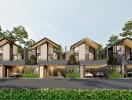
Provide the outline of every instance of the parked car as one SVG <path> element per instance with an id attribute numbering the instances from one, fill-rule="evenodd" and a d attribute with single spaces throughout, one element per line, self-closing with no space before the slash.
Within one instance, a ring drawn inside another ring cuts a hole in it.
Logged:
<path id="1" fill-rule="evenodd" d="M 126 77 L 132 78 L 132 72 L 127 72 L 126 75 Z"/>
<path id="2" fill-rule="evenodd" d="M 95 75 L 95 77 L 104 77 L 104 73 L 102 72 L 96 72 Z"/>
<path id="3" fill-rule="evenodd" d="M 93 74 L 89 72 L 86 72 L 85 75 L 85 77 L 93 77 Z"/>

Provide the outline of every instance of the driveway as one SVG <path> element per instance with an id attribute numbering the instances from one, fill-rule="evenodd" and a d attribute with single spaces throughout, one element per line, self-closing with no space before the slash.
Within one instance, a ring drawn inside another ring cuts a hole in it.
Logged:
<path id="1" fill-rule="evenodd" d="M 111 88 L 118 89 L 132 89 L 132 80 L 130 79 L 121 79 L 115 80 L 99 79 L 79 79 L 75 80 L 69 79 L 60 80 L 52 79 L 7 79 L 3 80 L 0 80 L 0 88 L 68 88 L 87 89 L 104 88 L 113 89 Z"/>

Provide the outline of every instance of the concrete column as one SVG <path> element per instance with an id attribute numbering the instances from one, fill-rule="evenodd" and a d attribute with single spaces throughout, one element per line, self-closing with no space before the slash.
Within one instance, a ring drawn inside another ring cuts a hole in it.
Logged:
<path id="1" fill-rule="evenodd" d="M 5 76 L 5 69 L 4 71 L 5 67 L 2 65 L 0 65 L 0 79 L 3 79 Z"/>
<path id="2" fill-rule="evenodd" d="M 84 66 L 82 65 L 80 65 L 80 78 L 84 78 Z"/>
<path id="3" fill-rule="evenodd" d="M 124 67 L 126 66 L 122 65 L 121 66 L 121 73 L 124 74 L 125 74 L 124 68 L 125 69 Z"/>
<path id="4" fill-rule="evenodd" d="M 40 66 L 39 70 L 40 78 L 44 78 L 44 66 Z"/>

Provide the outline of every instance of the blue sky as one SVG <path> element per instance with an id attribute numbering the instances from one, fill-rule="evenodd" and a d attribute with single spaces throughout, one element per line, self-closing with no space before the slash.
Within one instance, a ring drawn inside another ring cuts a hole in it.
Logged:
<path id="1" fill-rule="evenodd" d="M 63 47 L 66 46 L 69 48 L 69 46 L 83 38 L 86 37 L 90 38 L 98 43 L 100 43 L 104 45 L 104 47 L 108 39 L 112 34 L 116 34 L 120 33 L 123 26 L 127 21 L 132 19 L 132 0 L 0 0 L 0 24 L 4 30 L 8 29 L 11 30 L 13 26 L 21 25 L 25 27 L 28 32 L 30 36 L 30 38 L 32 38 L 37 41 L 43 38 L 43 37 L 47 37 L 56 42 L 62 45 Z"/>

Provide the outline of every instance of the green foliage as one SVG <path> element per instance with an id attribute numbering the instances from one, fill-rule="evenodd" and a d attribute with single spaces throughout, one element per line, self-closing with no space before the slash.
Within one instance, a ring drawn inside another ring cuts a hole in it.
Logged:
<path id="1" fill-rule="evenodd" d="M 115 65 L 109 67 L 109 73 L 108 78 L 111 79 L 117 79 L 124 78 L 124 75 L 116 71 L 116 67 L 118 66 L 113 66 Z"/>
<path id="2" fill-rule="evenodd" d="M 25 66 L 24 69 L 24 75 L 25 73 L 28 74 L 33 74 L 36 68 L 36 66 Z"/>
<path id="3" fill-rule="evenodd" d="M 36 42 L 32 39 L 29 39 L 29 40 L 25 42 L 25 47 L 27 48 L 31 48 L 31 46 Z"/>
<path id="4" fill-rule="evenodd" d="M 27 63 L 29 65 L 36 65 L 37 63 L 37 57 L 35 55 L 31 55 L 30 58 Z"/>
<path id="5" fill-rule="evenodd" d="M 113 56 L 109 56 L 109 59 L 108 64 L 110 65 L 114 65 L 118 64 L 117 59 L 117 58 Z"/>
<path id="6" fill-rule="evenodd" d="M 23 78 L 39 78 L 39 75 L 34 73 L 24 73 L 23 76 Z"/>
<path id="7" fill-rule="evenodd" d="M 17 43 L 15 42 L 19 43 L 20 47 L 22 45 L 26 47 L 28 47 L 32 45 L 35 41 L 31 39 L 28 38 L 28 33 L 24 27 L 20 25 L 16 27 L 15 28 L 14 26 L 12 31 L 6 30 L 7 31 L 2 31 L 1 26 L 0 29 L 0 37 L 2 38 L 6 38 L 11 41 Z"/>
<path id="8" fill-rule="evenodd" d="M 115 34 L 111 36 L 108 41 L 110 43 L 107 45 L 112 45 L 116 43 L 119 39 L 117 38 L 119 38 L 117 34 L 116 36 Z"/>
<path id="9" fill-rule="evenodd" d="M 117 79 L 124 78 L 124 75 L 119 73 L 112 73 L 114 74 L 110 73 L 108 76 L 109 79 Z"/>
<path id="10" fill-rule="evenodd" d="M 128 21 L 124 26 L 122 30 L 124 31 L 121 33 L 120 32 L 120 36 L 125 37 L 130 37 L 131 39 L 132 35 L 132 20 L 130 21 Z"/>
<path id="11" fill-rule="evenodd" d="M 86 90 L 82 89 L 84 90 L 78 89 L 29 89 L 23 88 L 25 89 L 0 89 L 0 95 L 1 93 L 0 98 L 2 100 L 19 100 L 17 99 L 22 100 L 132 100 L 132 90 L 127 90 L 111 89 L 93 89 L 95 90 L 88 89 Z"/>
<path id="12" fill-rule="evenodd" d="M 22 54 L 23 53 L 23 49 L 21 48 L 17 48 L 18 53 Z"/>
<path id="13" fill-rule="evenodd" d="M 66 76 L 66 78 L 74 78 L 72 79 L 76 78 L 80 78 L 80 74 L 76 73 L 67 73 Z"/>
<path id="14" fill-rule="evenodd" d="M 79 64 L 77 62 L 74 54 L 73 54 L 69 57 L 68 64 L 70 65 L 74 65 Z"/>

